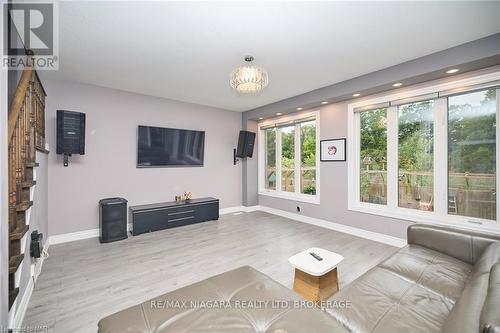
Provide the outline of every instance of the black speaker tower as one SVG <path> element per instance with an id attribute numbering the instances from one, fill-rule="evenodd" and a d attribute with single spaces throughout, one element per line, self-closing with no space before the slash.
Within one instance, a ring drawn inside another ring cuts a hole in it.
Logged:
<path id="1" fill-rule="evenodd" d="M 57 110 L 57 143 L 56 154 L 64 154 L 64 166 L 68 167 L 68 157 L 74 154 L 85 155 L 85 113 L 63 110 Z"/>
<path id="2" fill-rule="evenodd" d="M 99 201 L 99 223 L 100 235 L 99 239 L 101 243 L 113 242 L 127 238 L 127 200 L 122 198 L 107 198 Z"/>

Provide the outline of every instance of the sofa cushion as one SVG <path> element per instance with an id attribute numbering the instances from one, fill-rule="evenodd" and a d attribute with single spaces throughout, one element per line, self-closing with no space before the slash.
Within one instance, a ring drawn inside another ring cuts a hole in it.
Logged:
<path id="1" fill-rule="evenodd" d="M 482 308 L 492 301 L 486 301 L 489 297 L 490 292 L 495 293 L 496 288 L 492 287 L 489 290 L 490 282 L 490 277 L 494 271 L 493 267 L 500 259 L 500 241 L 490 245 L 483 253 L 474 266 L 470 280 L 450 314 L 443 328 L 443 333 L 460 333 L 479 332 L 481 328 L 481 323 L 480 319 Z M 494 285 L 496 275 L 492 277 Z M 485 316 L 491 320 L 495 317 Z M 484 313 L 486 316 L 487 310 Z"/>
<path id="2" fill-rule="evenodd" d="M 101 320 L 98 324 L 99 332 L 104 333 L 132 332 L 136 333 L 151 332 L 159 333 L 204 332 L 232 333 L 236 332 L 261 333 L 271 332 L 275 333 L 310 332 L 322 333 L 326 332 L 337 333 L 348 332 L 334 319 L 318 309 L 297 307 L 295 302 L 303 301 L 295 293 L 250 267 L 245 266 L 174 291 L 111 315 Z M 265 306 L 265 301 L 279 301 L 281 305 L 276 303 L 273 307 L 270 302 Z"/>
<path id="3" fill-rule="evenodd" d="M 493 243 L 500 240 L 500 235 L 483 232 L 474 231 L 452 227 L 439 226 L 426 224 L 417 224 L 409 226 L 407 240 L 408 244 L 413 244 L 422 246 L 426 248 L 435 250 L 442 253 L 456 258 L 471 264 L 475 264 L 478 258 L 480 258 L 484 250 Z"/>
<path id="4" fill-rule="evenodd" d="M 334 308 L 325 310 L 352 332 L 360 333 L 365 332 L 439 332 L 460 295 L 472 270 L 471 265 L 457 259 L 417 245 L 408 245 L 367 273 L 333 296 L 332 300 L 349 302 L 351 306 L 345 309 Z"/>
<path id="5" fill-rule="evenodd" d="M 497 262 L 492 268 L 490 272 L 489 279 L 488 291 L 480 317 L 480 327 L 486 332 L 500 332 L 500 262 Z"/>
<path id="6" fill-rule="evenodd" d="M 441 253 L 419 246 L 413 245 L 409 245 L 396 253 L 396 254 L 379 265 L 379 267 L 385 268 L 422 286 L 440 295 L 449 301 L 450 309 L 460 296 L 462 291 L 465 287 L 466 279 L 471 273 L 472 269 L 471 265 L 459 260 Z"/>

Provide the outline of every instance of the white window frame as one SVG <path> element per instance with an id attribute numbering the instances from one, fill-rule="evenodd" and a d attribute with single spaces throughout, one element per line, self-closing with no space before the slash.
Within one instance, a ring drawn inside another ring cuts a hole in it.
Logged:
<path id="1" fill-rule="evenodd" d="M 491 81 L 491 86 L 497 86 L 500 79 L 500 71 L 476 76 L 409 90 L 378 97 L 370 98 L 357 102 L 348 104 L 348 139 L 348 150 L 353 153 L 348 154 L 348 210 L 422 223 L 428 223 L 446 225 L 454 225 L 467 228 L 483 230 L 497 233 L 500 232 L 500 226 L 498 222 L 500 215 L 500 200 L 497 194 L 497 220 L 495 221 L 471 217 L 447 214 L 448 189 L 447 146 L 448 134 L 446 125 L 448 112 L 446 97 L 434 97 L 434 167 L 438 164 L 439 168 L 433 167 L 434 187 L 434 212 L 398 207 L 398 138 L 397 127 L 388 126 L 387 131 L 388 142 L 387 149 L 387 205 L 372 204 L 360 201 L 360 121 L 359 112 L 355 112 L 355 109 L 404 99 L 417 97 L 454 89 L 463 89 L 463 93 L 467 93 L 473 86 L 485 84 L 485 90 Z M 497 91 L 497 135 L 496 154 L 497 172 L 496 183 L 497 193 L 499 193 L 500 187 L 500 131 L 499 121 L 500 117 L 500 87 Z M 398 111 L 397 106 L 388 106 L 387 111 L 387 125 L 398 121 Z"/>
<path id="2" fill-rule="evenodd" d="M 274 197 L 291 200 L 315 204 L 320 204 L 320 111 L 313 111 L 311 112 L 300 113 L 264 121 L 258 124 L 258 179 L 259 195 Z M 265 164 L 266 142 L 264 130 L 262 128 L 277 123 L 291 122 L 310 117 L 314 117 L 316 124 L 316 194 L 314 195 L 300 193 L 301 188 L 300 179 L 301 157 L 300 124 L 296 124 L 295 133 L 295 143 L 294 145 L 295 161 L 300 161 L 295 163 L 295 192 L 286 192 L 281 190 L 281 129 L 277 126 L 276 131 L 276 189 L 269 189 L 265 188 Z"/>

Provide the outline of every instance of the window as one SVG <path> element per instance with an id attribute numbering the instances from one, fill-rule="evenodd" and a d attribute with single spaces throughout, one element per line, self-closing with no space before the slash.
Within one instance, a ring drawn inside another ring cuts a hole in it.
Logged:
<path id="1" fill-rule="evenodd" d="M 270 128 L 265 130 L 266 155 L 265 153 L 266 160 L 265 163 L 266 167 L 265 172 L 265 189 L 276 189 L 276 128 Z"/>
<path id="2" fill-rule="evenodd" d="M 497 218 L 499 209 L 497 193 L 499 184 L 496 173 L 500 150 L 497 144 L 500 91 L 498 84 L 500 77 L 499 72 L 486 74 L 455 82 L 447 82 L 383 97 L 379 97 L 349 105 L 349 132 L 348 149 L 353 153 L 348 155 L 348 209 L 369 213 L 420 222 L 450 223 L 483 229 L 499 229 Z"/>
<path id="3" fill-rule="evenodd" d="M 281 190 L 288 192 L 295 192 L 295 129 L 295 125 L 294 125 L 281 128 Z"/>
<path id="4" fill-rule="evenodd" d="M 360 177 L 361 181 L 360 190 L 360 198 L 361 202 L 367 202 L 377 204 L 387 204 L 387 173 L 386 169 L 387 157 L 387 129 L 386 108 L 381 108 L 364 112 L 360 116 L 360 156 L 361 160 L 360 169 Z"/>
<path id="5" fill-rule="evenodd" d="M 316 121 L 303 122 L 300 127 L 301 133 L 300 132 L 301 155 L 301 193 L 305 194 L 316 195 L 316 147 L 317 143 L 316 138 Z"/>
<path id="6" fill-rule="evenodd" d="M 448 97 L 448 213 L 452 214 L 492 220 L 496 220 L 496 114 L 497 110 L 496 93 L 495 89 L 491 89 L 472 93 Z"/>
<path id="7" fill-rule="evenodd" d="M 433 155 L 434 137 L 433 128 L 434 124 L 433 115 L 433 110 L 434 100 L 405 104 L 398 107 L 398 199 L 399 207 L 429 211 L 433 211 L 433 197 L 434 193 L 433 178 Z"/>
<path id="8" fill-rule="evenodd" d="M 319 112 L 315 112 L 279 118 L 270 122 L 259 123 L 259 154 L 262 158 L 259 167 L 259 194 L 274 196 L 315 203 L 319 203 L 319 172 L 318 168 L 319 162 L 319 131 L 318 127 L 319 121 Z"/>

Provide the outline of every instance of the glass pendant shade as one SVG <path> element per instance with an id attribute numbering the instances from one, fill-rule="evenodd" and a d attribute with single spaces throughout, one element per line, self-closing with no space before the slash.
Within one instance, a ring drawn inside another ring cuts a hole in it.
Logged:
<path id="1" fill-rule="evenodd" d="M 267 72 L 263 69 L 257 66 L 249 65 L 241 66 L 232 71 L 230 77 L 230 84 L 232 88 L 239 92 L 244 93 L 255 93 L 260 91 L 264 89 L 268 84 L 268 76 Z"/>

